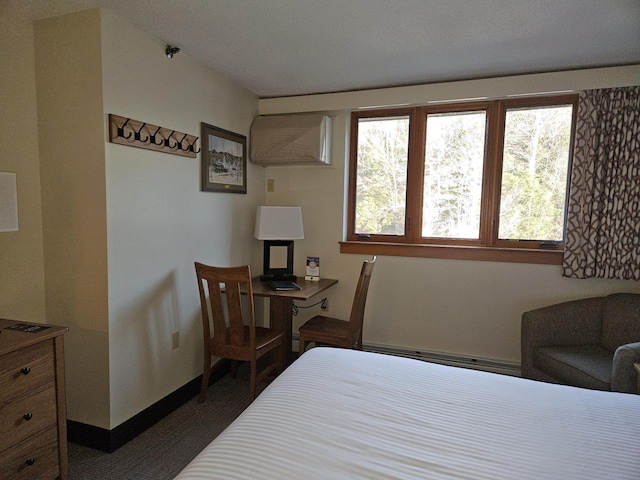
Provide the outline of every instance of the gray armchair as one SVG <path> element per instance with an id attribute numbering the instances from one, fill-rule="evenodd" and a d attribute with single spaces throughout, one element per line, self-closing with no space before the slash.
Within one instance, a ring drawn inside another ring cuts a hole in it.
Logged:
<path id="1" fill-rule="evenodd" d="M 521 331 L 522 377 L 531 379 L 595 389 L 637 393 L 637 374 L 633 363 L 640 361 L 640 294 L 617 293 L 602 297 L 590 298 L 562 303 L 526 312 L 522 316 Z"/>

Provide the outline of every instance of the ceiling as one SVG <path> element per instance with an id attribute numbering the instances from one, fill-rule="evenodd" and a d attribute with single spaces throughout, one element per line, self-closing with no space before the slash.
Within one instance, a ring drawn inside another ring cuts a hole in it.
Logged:
<path id="1" fill-rule="evenodd" d="M 225 74 L 262 98 L 357 90 L 507 75 L 640 63 L 640 0 L 303 0 L 0 0 L 0 4 L 34 20 L 95 7 L 104 7 L 166 43 L 182 48 L 180 55 L 188 55 Z"/>

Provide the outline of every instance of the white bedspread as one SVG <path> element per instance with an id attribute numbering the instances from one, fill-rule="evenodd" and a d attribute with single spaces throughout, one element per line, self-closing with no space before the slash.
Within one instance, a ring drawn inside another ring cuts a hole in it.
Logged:
<path id="1" fill-rule="evenodd" d="M 181 480 L 210 479 L 416 479 L 565 480 L 640 479 L 640 395 L 595 391 L 537 382 L 513 377 L 433 364 L 404 358 L 334 348 L 314 348 L 307 352 L 270 385 L 238 419 L 189 464 L 177 478 Z"/>

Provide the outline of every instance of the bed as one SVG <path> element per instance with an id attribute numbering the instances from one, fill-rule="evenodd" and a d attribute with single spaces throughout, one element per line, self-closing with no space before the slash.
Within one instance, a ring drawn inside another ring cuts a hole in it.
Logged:
<path id="1" fill-rule="evenodd" d="M 472 480 L 573 479 L 640 479 L 640 395 L 582 389 L 374 353 L 317 346 L 308 351 L 281 375 L 222 433 L 197 456 L 176 478 L 180 480 L 213 479 L 468 479 Z"/>

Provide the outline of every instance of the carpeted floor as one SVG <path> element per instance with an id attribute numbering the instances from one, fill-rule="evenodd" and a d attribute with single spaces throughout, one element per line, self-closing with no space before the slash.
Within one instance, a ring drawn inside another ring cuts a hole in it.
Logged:
<path id="1" fill-rule="evenodd" d="M 69 460 L 70 480 L 156 480 L 173 479 L 192 458 L 196 455 L 236 418 L 249 404 L 249 385 L 247 376 L 241 371 L 236 379 L 231 379 L 229 375 L 222 378 L 208 389 L 207 400 L 202 404 L 198 404 L 196 398 L 188 402 L 168 416 L 111 454 L 74 444 L 69 442 Z M 262 391 L 265 385 L 259 385 L 258 392 Z"/>

